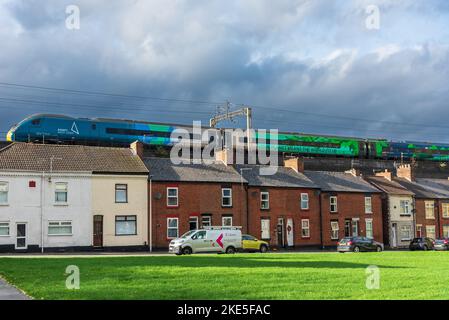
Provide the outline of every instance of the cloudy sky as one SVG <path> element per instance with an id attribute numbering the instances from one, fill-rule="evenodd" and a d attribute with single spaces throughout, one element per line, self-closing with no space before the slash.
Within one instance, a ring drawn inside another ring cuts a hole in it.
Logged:
<path id="1" fill-rule="evenodd" d="M 32 113 L 48 112 L 72 115 L 78 117 L 114 117 L 190 124 L 193 119 L 207 122 L 218 106 L 228 99 L 234 108 L 245 104 L 253 107 L 255 127 L 314 133 L 386 138 L 400 140 L 449 141 L 449 1 L 400 0 L 338 1 L 323 0 L 167 1 L 92 1 L 0 0 L 0 131 L 4 132 L 12 125 Z M 67 5 L 76 5 L 80 11 L 80 29 L 67 29 Z M 373 21 L 368 5 L 376 5 L 379 10 L 379 29 L 367 28 L 367 22 Z M 43 89 L 57 88 L 83 91 L 77 92 Z M 113 94 L 89 94 L 84 91 Z"/>

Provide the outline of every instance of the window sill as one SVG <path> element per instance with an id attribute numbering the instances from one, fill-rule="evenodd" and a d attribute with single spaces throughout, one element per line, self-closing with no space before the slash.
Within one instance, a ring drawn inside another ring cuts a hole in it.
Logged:
<path id="1" fill-rule="evenodd" d="M 412 215 L 410 214 L 400 214 L 400 217 L 412 217 Z"/>
<path id="2" fill-rule="evenodd" d="M 175 205 L 171 206 L 167 205 L 166 208 L 169 209 L 174 209 L 179 208 L 179 205 L 173 206 Z"/>
<path id="3" fill-rule="evenodd" d="M 308 211 L 311 209 L 307 208 L 300 208 L 301 211 Z"/>
<path id="4" fill-rule="evenodd" d="M 69 236 L 73 236 L 73 234 L 48 234 L 49 237 L 56 237 Z"/>
<path id="5" fill-rule="evenodd" d="M 365 212 L 365 214 L 370 215 L 374 214 L 372 213 L 374 212 Z"/>
<path id="6" fill-rule="evenodd" d="M 125 236 L 137 236 L 137 234 L 116 234 L 114 235 L 120 237 Z"/>
<path id="7" fill-rule="evenodd" d="M 69 206 L 69 204 L 67 203 L 55 203 L 52 205 L 56 206 L 65 207 L 65 206 Z"/>
<path id="8" fill-rule="evenodd" d="M 222 208 L 232 208 L 232 205 L 228 206 L 226 206 L 222 205 Z"/>
<path id="9" fill-rule="evenodd" d="M 9 206 L 9 203 L 0 203 L 0 206 Z"/>
<path id="10" fill-rule="evenodd" d="M 127 204 L 128 202 L 129 201 L 119 202 L 115 201 L 115 204 Z"/>
<path id="11" fill-rule="evenodd" d="M 338 214 L 338 211 L 330 211 L 331 214 Z"/>
<path id="12" fill-rule="evenodd" d="M 310 235 L 309 237 L 301 237 L 301 239 L 310 240 L 311 239 Z"/>
<path id="13" fill-rule="evenodd" d="M 12 235 L 0 235 L 0 239 L 2 237 L 10 237 Z"/>

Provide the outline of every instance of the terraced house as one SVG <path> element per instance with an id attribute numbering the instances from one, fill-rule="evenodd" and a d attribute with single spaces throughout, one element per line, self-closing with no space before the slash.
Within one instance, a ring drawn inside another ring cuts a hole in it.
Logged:
<path id="1" fill-rule="evenodd" d="M 242 232 L 247 232 L 246 181 L 233 167 L 220 160 L 208 164 L 202 163 L 173 164 L 169 158 L 146 158 L 145 163 L 150 172 L 149 181 L 149 227 L 152 232 L 152 247 L 167 249 L 170 241 L 190 230 L 208 226 L 243 226 Z"/>
<path id="2" fill-rule="evenodd" d="M 319 190 L 317 185 L 304 175 L 303 159 L 297 158 L 284 159 L 284 167 L 278 167 L 274 175 L 263 175 L 259 173 L 262 166 L 250 165 L 236 167 L 248 183 L 248 208 L 249 212 L 248 229 L 250 234 L 268 242 L 272 246 L 281 247 L 320 247 L 321 243 L 319 195 Z"/>
<path id="3" fill-rule="evenodd" d="M 90 250 L 94 247 L 115 249 L 135 246 L 145 248 L 147 243 L 147 231 L 146 224 L 147 210 L 146 193 L 148 172 L 142 161 L 131 149 L 21 143 L 14 143 L 0 150 L 0 250 L 5 251 L 44 251 L 67 250 Z M 115 200 L 123 200 L 124 195 L 117 192 L 117 186 L 126 186 L 127 190 L 126 203 L 117 204 Z"/>
<path id="4" fill-rule="evenodd" d="M 331 247 L 336 246 L 339 240 L 344 237 L 359 236 L 371 238 L 381 242 L 383 238 L 382 221 L 381 196 L 380 191 L 362 178 L 354 169 L 347 172 L 305 171 L 305 175 L 314 183 L 319 186 L 321 190 L 320 197 L 320 202 L 322 237 L 322 243 L 323 247 Z"/>

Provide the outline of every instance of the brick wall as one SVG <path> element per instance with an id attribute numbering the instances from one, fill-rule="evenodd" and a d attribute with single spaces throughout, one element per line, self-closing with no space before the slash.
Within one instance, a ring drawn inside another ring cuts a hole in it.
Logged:
<path id="1" fill-rule="evenodd" d="M 246 220 L 247 216 L 246 205 L 246 195 L 245 186 L 242 188 L 241 184 L 197 183 L 176 182 L 174 183 L 152 182 L 153 196 L 152 202 L 153 204 L 152 217 L 153 224 L 152 228 L 153 236 L 153 247 L 158 248 L 167 248 L 170 241 L 167 237 L 167 217 L 177 217 L 179 225 L 178 235 L 181 235 L 189 230 L 189 218 L 197 216 L 199 223 L 198 227 L 202 227 L 201 222 L 202 215 L 210 215 L 212 220 L 212 225 L 222 225 L 222 217 L 232 215 L 234 226 L 243 226 L 242 232 L 246 232 Z M 232 207 L 221 207 L 221 187 L 232 187 Z M 167 207 L 167 187 L 178 187 L 178 207 Z"/>
<path id="2" fill-rule="evenodd" d="M 366 236 L 365 223 L 367 219 L 372 219 L 373 223 L 373 236 L 376 241 L 383 242 L 382 206 L 380 194 L 348 193 L 332 193 L 323 192 L 321 195 L 321 199 L 323 226 L 323 243 L 325 247 L 336 246 L 338 241 L 345 236 L 345 220 L 359 219 L 358 229 L 359 231 L 359 236 Z M 339 228 L 338 239 L 331 239 L 331 221 L 338 221 Z M 337 203 L 338 213 L 330 213 L 330 196 L 337 196 Z M 365 196 L 371 196 L 372 206 L 372 214 L 365 214 Z"/>
<path id="3" fill-rule="evenodd" d="M 280 239 L 277 230 L 279 218 L 283 218 L 284 238 L 284 243 L 287 247 L 287 223 L 288 219 L 292 219 L 293 225 L 293 239 L 295 247 L 308 246 L 320 246 L 321 240 L 320 235 L 319 200 L 318 189 L 277 188 L 249 187 L 248 191 L 249 207 L 249 233 L 257 238 L 262 239 L 261 219 L 269 219 L 270 238 L 264 240 L 269 242 L 271 246 L 281 246 Z M 302 219 L 309 219 L 309 225 L 310 237 L 302 237 L 301 222 Z M 261 209 L 261 191 L 269 192 L 269 209 Z M 307 193 L 309 197 L 309 209 L 305 210 L 300 208 L 300 199 L 301 193 Z"/>

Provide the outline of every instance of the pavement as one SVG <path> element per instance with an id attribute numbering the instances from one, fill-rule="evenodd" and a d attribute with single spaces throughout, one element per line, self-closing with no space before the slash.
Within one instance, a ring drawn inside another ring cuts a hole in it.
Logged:
<path id="1" fill-rule="evenodd" d="M 4 279 L 0 278 L 0 300 L 30 300 L 31 298 L 26 295 L 22 292 L 13 286 L 7 283 Z"/>

